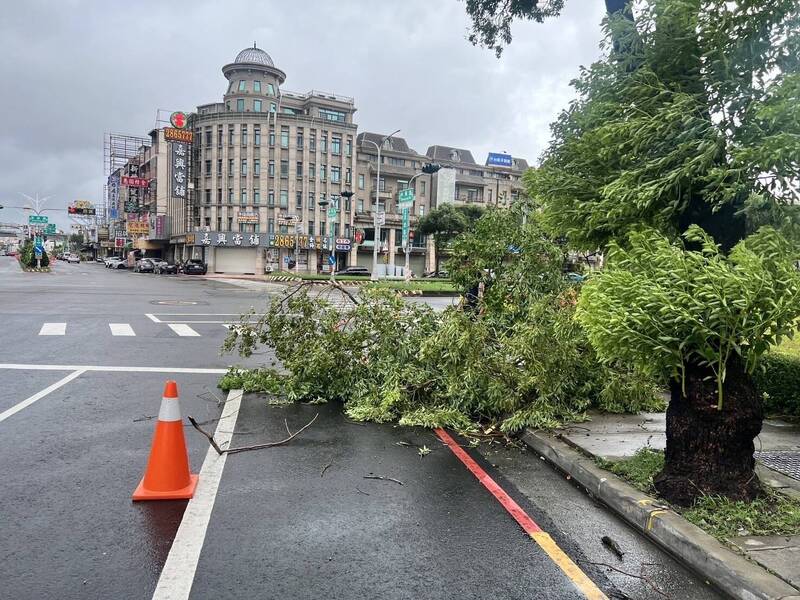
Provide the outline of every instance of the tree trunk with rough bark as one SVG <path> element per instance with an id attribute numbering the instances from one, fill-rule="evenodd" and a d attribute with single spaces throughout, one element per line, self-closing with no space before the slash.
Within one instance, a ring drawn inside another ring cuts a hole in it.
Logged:
<path id="1" fill-rule="evenodd" d="M 673 381 L 671 385 L 671 397 L 666 416 L 666 429 L 667 439 L 664 468 L 654 479 L 654 486 L 661 496 L 675 505 L 688 506 L 698 497 L 705 495 L 720 495 L 735 500 L 752 501 L 760 493 L 760 483 L 755 473 L 754 440 L 761 430 L 763 417 L 762 402 L 752 380 L 738 358 L 729 362 L 723 389 L 723 408 L 718 410 L 716 381 L 709 369 L 691 365 L 687 366 L 684 396 L 680 382 Z"/>

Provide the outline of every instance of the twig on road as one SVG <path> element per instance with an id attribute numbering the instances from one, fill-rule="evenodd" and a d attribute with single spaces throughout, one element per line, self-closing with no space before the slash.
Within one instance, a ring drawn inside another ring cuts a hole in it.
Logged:
<path id="1" fill-rule="evenodd" d="M 221 449 L 214 439 L 212 435 L 201 429 L 199 425 L 193 417 L 188 416 L 188 419 L 194 428 L 207 438 L 212 446 L 218 454 L 230 454 L 279 446 L 284 444 L 290 441 L 301 433 L 316 421 L 320 413 L 317 413 L 308 423 L 285 439 L 278 441 L 234 448 Z"/>
<path id="2" fill-rule="evenodd" d="M 365 495 L 369 496 L 370 494 L 361 490 L 357 487 L 356 486 L 356 491 L 364 495 Z"/>
<path id="3" fill-rule="evenodd" d="M 670 596 L 661 590 L 648 578 L 646 576 L 633 574 L 618 568 L 607 563 L 582 560 L 575 561 L 576 562 L 598 566 L 603 566 L 627 576 L 633 578 L 639 579 L 643 581 L 652 589 L 661 596 L 665 598 L 670 598 Z"/>
<path id="4" fill-rule="evenodd" d="M 321 472 L 320 477 L 323 477 L 325 473 L 332 465 L 333 464 L 332 461 L 330 461 L 322 468 Z"/>
<path id="5" fill-rule="evenodd" d="M 133 419 L 133 422 L 140 422 L 150 420 L 156 417 L 156 415 L 152 415 L 150 416 L 143 416 L 139 418 Z"/>
<path id="6" fill-rule="evenodd" d="M 365 479 L 373 479 L 378 480 L 389 481 L 394 482 L 402 486 L 403 482 L 397 479 L 391 477 L 374 475 L 367 475 L 362 477 Z"/>

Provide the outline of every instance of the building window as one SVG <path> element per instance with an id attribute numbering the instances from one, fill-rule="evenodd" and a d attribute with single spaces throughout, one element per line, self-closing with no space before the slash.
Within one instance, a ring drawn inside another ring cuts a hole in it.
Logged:
<path id="1" fill-rule="evenodd" d="M 244 80 L 240 80 L 239 83 L 238 87 L 238 91 L 245 91 L 246 89 L 246 81 Z"/>
<path id="2" fill-rule="evenodd" d="M 260 189 L 258 188 L 254 188 L 253 191 L 253 204 L 257 205 L 260 204 Z"/>
<path id="3" fill-rule="evenodd" d="M 217 203 L 220 204 L 222 203 L 222 195 L 223 193 L 222 188 L 218 188 L 217 191 Z"/>
<path id="4" fill-rule="evenodd" d="M 335 194 L 331 194 L 330 201 L 332 206 L 336 208 L 338 210 L 340 210 L 340 196 Z"/>
<path id="5" fill-rule="evenodd" d="M 280 174 L 281 178 L 288 178 L 288 160 L 281 160 L 280 163 Z"/>
<path id="6" fill-rule="evenodd" d="M 315 235 L 315 231 L 314 230 L 315 226 L 315 222 L 313 221 L 309 221 L 308 224 L 308 235 Z"/>
<path id="7" fill-rule="evenodd" d="M 274 87 L 272 83 L 267 83 L 267 91 L 268 95 L 273 96 L 275 95 Z"/>
<path id="8" fill-rule="evenodd" d="M 288 127 L 281 127 L 281 135 L 280 144 L 282 148 L 288 148 L 289 144 L 289 131 Z"/>
<path id="9" fill-rule="evenodd" d="M 204 164 L 205 173 L 206 177 L 211 175 L 211 160 L 205 160 L 205 166 Z"/>
<path id="10" fill-rule="evenodd" d="M 310 181 L 315 179 L 316 165 L 315 163 L 310 163 L 308 172 Z"/>
<path id="11" fill-rule="evenodd" d="M 231 125 L 228 128 L 228 145 L 232 146 L 234 143 L 234 127 L 235 126 Z"/>
<path id="12" fill-rule="evenodd" d="M 253 102 L 253 111 L 258 113 L 262 112 L 262 101 L 257 99 L 256 98 Z"/>
<path id="13" fill-rule="evenodd" d="M 346 156 L 349 157 L 352 155 L 352 139 L 348 138 L 346 142 Z"/>
<path id="14" fill-rule="evenodd" d="M 303 174 L 303 163 L 299 161 L 296 164 L 296 177 L 298 178 L 302 178 Z"/>
<path id="15" fill-rule="evenodd" d="M 309 143 L 309 148 L 310 152 L 315 152 L 316 150 L 316 135 L 313 133 L 310 134 Z"/>
<path id="16" fill-rule="evenodd" d="M 257 177 L 260 176 L 260 159 L 254 159 L 253 163 L 253 175 Z"/>
<path id="17" fill-rule="evenodd" d="M 327 153 L 327 135 L 322 135 L 320 141 L 320 150 L 323 154 Z"/>
<path id="18" fill-rule="evenodd" d="M 229 159 L 228 162 L 228 177 L 232 177 L 234 173 L 234 159 Z"/>
<path id="19" fill-rule="evenodd" d="M 358 188 L 362 190 L 364 189 L 365 185 L 365 178 L 364 174 L 359 174 L 358 177 Z"/>
<path id="20" fill-rule="evenodd" d="M 419 183 L 421 184 L 420 189 L 421 189 L 420 193 L 421 197 L 426 195 L 426 181 L 423 180 Z M 491 189 L 490 191 L 489 189 L 490 193 L 491 194 Z M 491 200 L 491 195 L 490 197 Z"/>
<path id="21" fill-rule="evenodd" d="M 309 209 L 313 209 L 315 204 L 315 192 L 311 191 L 308 194 L 308 205 Z"/>
<path id="22" fill-rule="evenodd" d="M 205 129 L 205 145 L 207 146 L 211 146 L 212 144 L 212 131 L 210 127 Z"/>
<path id="23" fill-rule="evenodd" d="M 364 212 L 364 203 L 363 199 L 359 198 L 358 200 L 357 198 L 357 212 Z"/>
<path id="24" fill-rule="evenodd" d="M 269 145 L 270 147 L 274 147 L 275 143 L 275 134 L 274 130 L 270 130 L 269 135 Z"/>
<path id="25" fill-rule="evenodd" d="M 296 135 L 296 145 L 298 149 L 302 149 L 304 145 L 304 138 L 303 131 L 299 129 Z"/>
<path id="26" fill-rule="evenodd" d="M 244 99 L 239 98 L 241 99 L 237 99 L 237 103 L 236 108 L 237 112 L 244 112 L 244 107 L 245 103 Z"/>
<path id="27" fill-rule="evenodd" d="M 275 113 L 277 109 L 277 107 L 275 103 L 273 102 L 271 103 L 270 104 L 270 112 Z"/>
<path id="28" fill-rule="evenodd" d="M 332 154 L 337 156 L 341 154 L 341 138 L 337 137 L 332 137 L 331 142 L 331 150 Z"/>
<path id="29" fill-rule="evenodd" d="M 385 178 L 381 177 L 380 182 L 379 190 L 382 192 L 386 191 L 385 190 Z M 376 182 L 373 182 L 373 190 L 376 186 Z"/>
<path id="30" fill-rule="evenodd" d="M 270 160 L 268 164 L 268 174 L 271 178 L 275 176 L 275 164 L 274 160 Z"/>
<path id="31" fill-rule="evenodd" d="M 403 190 L 408 188 L 409 187 L 408 182 L 407 180 L 402 180 L 398 179 L 397 182 L 398 190 Z"/>
<path id="32" fill-rule="evenodd" d="M 269 220 L 268 218 L 268 234 L 274 234 L 274 219 L 270 218 Z"/>
<path id="33" fill-rule="evenodd" d="M 261 145 L 261 133 L 260 126 L 256 125 L 255 127 L 254 125 L 254 145 L 257 147 Z"/>
<path id="34" fill-rule="evenodd" d="M 205 202 L 206 204 L 210 204 L 211 202 L 211 189 L 205 189 Z"/>
<path id="35" fill-rule="evenodd" d="M 326 201 L 326 194 L 323 192 L 321 192 L 319 196 L 319 199 L 320 205 L 324 206 L 324 205 Z"/>
<path id="36" fill-rule="evenodd" d="M 283 208 L 288 208 L 288 190 L 280 190 L 280 207 Z"/>
<path id="37" fill-rule="evenodd" d="M 217 176 L 222 176 L 222 159 L 218 159 L 217 162 Z"/>
<path id="38" fill-rule="evenodd" d="M 282 234 L 287 234 L 288 232 L 288 226 L 286 225 L 280 225 L 279 228 L 279 232 Z"/>
<path id="39" fill-rule="evenodd" d="M 352 176 L 351 169 L 347 167 L 345 175 L 345 183 L 347 184 L 351 184 L 352 182 Z"/>
<path id="40" fill-rule="evenodd" d="M 401 166 L 405 166 L 406 162 L 404 159 L 392 157 L 388 157 L 388 162 L 390 165 Z"/>
<path id="41" fill-rule="evenodd" d="M 322 119 L 330 121 L 341 122 L 346 122 L 346 115 L 344 112 L 325 109 L 319 109 L 319 115 Z"/>
<path id="42" fill-rule="evenodd" d="M 217 217 L 217 230 L 220 231 L 222 230 L 222 219 L 221 217 Z"/>
<path id="43" fill-rule="evenodd" d="M 349 198 L 345 198 L 345 209 L 344 207 L 345 212 L 350 212 L 351 210 L 351 198 L 347 197 Z"/>
<path id="44" fill-rule="evenodd" d="M 227 200 L 229 204 L 233 204 L 234 194 L 233 188 L 228 188 L 228 198 Z"/>
<path id="45" fill-rule="evenodd" d="M 274 207 L 275 203 L 275 199 L 274 192 L 273 190 L 269 190 L 268 193 L 268 206 L 270 207 Z"/>
<path id="46" fill-rule="evenodd" d="M 419 216 L 420 218 L 424 217 L 424 206 L 419 206 Z"/>
<path id="47" fill-rule="evenodd" d="M 340 174 L 340 170 L 341 170 L 339 166 L 332 166 L 331 169 L 331 182 L 334 183 L 338 183 L 341 181 Z"/>
<path id="48" fill-rule="evenodd" d="M 242 125 L 241 128 L 241 146 L 247 146 L 248 136 L 248 129 L 247 125 Z"/>
<path id="49" fill-rule="evenodd" d="M 296 194 L 296 208 L 298 209 L 302 209 L 302 191 L 297 191 Z"/>
<path id="50" fill-rule="evenodd" d="M 257 93 L 261 93 L 261 81 L 259 80 L 254 80 L 253 83 L 253 91 Z"/>
<path id="51" fill-rule="evenodd" d="M 326 165 L 322 164 L 321 166 L 320 164 L 320 180 L 325 182 L 326 178 Z"/>
<path id="52" fill-rule="evenodd" d="M 240 204 L 242 205 L 246 205 L 247 203 L 247 191 L 243 189 L 244 190 L 241 190 L 240 200 Z"/>
<path id="53" fill-rule="evenodd" d="M 217 146 L 221 148 L 223 144 L 223 130 L 222 126 L 218 126 L 217 129 Z"/>

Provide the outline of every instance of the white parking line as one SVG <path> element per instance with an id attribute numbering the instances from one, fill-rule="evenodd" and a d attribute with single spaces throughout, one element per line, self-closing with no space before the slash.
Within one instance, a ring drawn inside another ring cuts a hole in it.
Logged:
<path id="1" fill-rule="evenodd" d="M 130 324 L 124 323 L 109 323 L 110 330 L 113 336 L 134 336 L 136 335 Z"/>
<path id="2" fill-rule="evenodd" d="M 200 337 L 200 334 L 189 326 L 185 324 L 175 324 L 171 323 L 167 325 L 178 335 L 183 336 Z"/>
<path id="3" fill-rule="evenodd" d="M 200 471 L 198 484 L 194 496 L 188 503 L 153 595 L 153 600 L 180 600 L 189 598 L 204 541 L 226 460 L 227 454 L 218 455 L 210 445 Z M 221 448 L 229 445 L 236 426 L 243 390 L 230 390 L 215 432 L 214 437 Z"/>
<path id="4" fill-rule="evenodd" d="M 159 373 L 206 374 L 225 374 L 229 369 L 213 368 L 194 368 L 172 367 L 146 367 L 124 366 L 97 366 L 75 365 L 52 365 L 32 364 L 0 363 L 0 370 L 4 369 L 21 370 L 41 370 L 48 371 L 52 370 L 63 371 L 72 371 L 77 370 L 91 372 L 136 372 Z"/>
<path id="5" fill-rule="evenodd" d="M 76 370 L 65 377 L 44 389 L 6 410 L 0 414 L 0 422 L 2 422 L 50 393 L 68 383 L 85 372 L 85 370 Z"/>
<path id="6" fill-rule="evenodd" d="M 65 335 L 66 329 L 66 323 L 44 323 L 40 330 L 39 335 Z"/>

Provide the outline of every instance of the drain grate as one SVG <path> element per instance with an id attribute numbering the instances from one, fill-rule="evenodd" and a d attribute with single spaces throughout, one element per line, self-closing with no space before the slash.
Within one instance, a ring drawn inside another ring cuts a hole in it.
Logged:
<path id="1" fill-rule="evenodd" d="M 774 470 L 782 473 L 796 480 L 800 480 L 800 452 L 792 451 L 763 451 L 755 453 L 755 458 L 766 466 Z"/>

